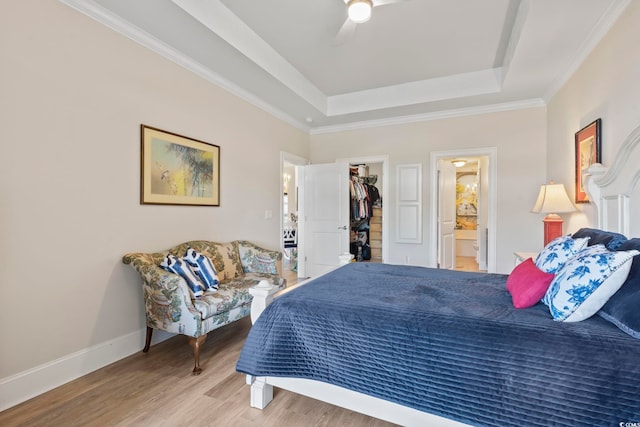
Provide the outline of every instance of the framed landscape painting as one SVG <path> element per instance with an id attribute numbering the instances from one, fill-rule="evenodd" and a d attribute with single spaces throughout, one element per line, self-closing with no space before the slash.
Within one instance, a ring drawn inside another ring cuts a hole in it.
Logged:
<path id="1" fill-rule="evenodd" d="M 215 206 L 220 206 L 220 150 L 219 146 L 141 124 L 141 204 L 152 204 Z"/>
<path id="2" fill-rule="evenodd" d="M 575 179 L 576 183 L 575 192 L 575 203 L 588 203 L 589 200 L 583 184 L 583 174 L 589 166 L 595 163 L 601 163 L 601 119 L 597 119 L 583 128 L 575 134 Z"/>

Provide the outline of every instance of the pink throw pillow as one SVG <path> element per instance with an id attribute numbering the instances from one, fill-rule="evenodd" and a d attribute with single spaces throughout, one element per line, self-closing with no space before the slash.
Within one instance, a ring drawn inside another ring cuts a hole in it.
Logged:
<path id="1" fill-rule="evenodd" d="M 530 257 L 513 269 L 507 280 L 506 287 L 512 297 L 513 304 L 515 308 L 527 308 L 535 305 L 543 298 L 551 282 L 555 276 L 553 273 L 547 273 L 539 269 Z"/>

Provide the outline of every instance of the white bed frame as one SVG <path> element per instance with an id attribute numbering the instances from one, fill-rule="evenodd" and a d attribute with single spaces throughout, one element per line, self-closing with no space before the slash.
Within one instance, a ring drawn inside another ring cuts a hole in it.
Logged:
<path id="1" fill-rule="evenodd" d="M 247 383 L 251 385 L 251 406 L 263 410 L 272 400 L 274 386 L 400 425 L 421 427 L 426 426 L 467 426 L 455 421 L 322 382 L 303 379 L 275 377 L 258 377 L 247 375 Z M 597 208 L 597 228 L 624 234 L 628 237 L 634 232 L 640 235 L 640 223 L 635 227 L 631 227 L 631 210 L 635 187 L 640 179 L 640 125 L 629 136 L 621 146 L 615 159 L 609 169 L 598 163 L 590 167 L 584 177 L 589 198 Z M 306 281 L 278 293 L 277 289 L 265 281 L 250 291 L 253 296 L 251 318 L 253 323 L 274 298 L 279 296 L 307 283 Z"/>
<path id="2" fill-rule="evenodd" d="M 595 204 L 597 211 L 597 228 L 620 233 L 628 237 L 640 236 L 640 220 L 636 226 L 630 223 L 634 213 L 638 213 L 640 198 L 634 191 L 637 184 L 640 179 L 640 125 L 630 134 L 621 146 L 611 166 L 607 168 L 600 164 L 595 164 L 589 168 L 584 176 L 587 192 L 591 201 Z"/>

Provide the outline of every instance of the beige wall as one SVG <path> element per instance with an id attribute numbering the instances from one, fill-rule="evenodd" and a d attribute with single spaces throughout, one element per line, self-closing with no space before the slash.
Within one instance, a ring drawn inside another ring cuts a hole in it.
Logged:
<path id="1" fill-rule="evenodd" d="M 633 0 L 610 32 L 603 39 L 572 77 L 550 101 L 548 105 L 547 130 L 548 150 L 547 154 L 548 178 L 564 183 L 572 199 L 575 193 L 574 154 L 574 133 L 597 118 L 602 118 L 602 161 L 605 166 L 610 166 L 622 142 L 640 123 L 640 51 L 637 46 L 640 39 L 640 2 Z M 597 219 L 593 204 L 581 204 L 579 213 L 564 215 L 566 232 L 572 232 L 583 226 L 597 226 Z"/>
<path id="2" fill-rule="evenodd" d="M 279 178 L 281 149 L 307 158 L 309 136 L 56 1 L 23 0 L 2 2 L 0 14 L 0 135 L 2 166 L 0 170 L 0 252 L 3 266 L 0 271 L 0 380 L 77 352 L 83 351 L 145 328 L 139 279 L 131 268 L 120 263 L 122 254 L 133 251 L 157 251 L 190 239 L 228 240 L 246 238 L 276 249 L 280 244 L 279 214 L 282 192 Z M 221 207 L 152 206 L 139 204 L 141 122 L 221 146 Z M 265 210 L 273 211 L 273 218 L 265 221 Z"/>
<path id="3" fill-rule="evenodd" d="M 432 257 L 428 243 L 430 212 L 428 204 L 430 199 L 430 152 L 483 147 L 496 147 L 498 179 L 497 186 L 497 271 L 510 273 L 514 261 L 513 252 L 517 250 L 532 251 L 542 245 L 542 230 L 541 217 L 529 212 L 534 203 L 540 184 L 544 183 L 546 172 L 545 164 L 546 156 L 545 137 L 546 131 L 544 107 L 524 110 L 372 128 L 328 134 L 318 134 L 311 137 L 311 163 L 323 163 L 332 162 L 339 158 L 350 158 L 383 155 L 389 155 L 389 193 L 385 194 L 384 203 L 389 203 L 390 244 L 388 262 L 404 264 L 408 256 L 411 265 L 429 265 Z M 396 166 L 404 163 L 421 163 L 423 167 L 423 244 L 405 244 L 395 243 L 395 230 Z"/>

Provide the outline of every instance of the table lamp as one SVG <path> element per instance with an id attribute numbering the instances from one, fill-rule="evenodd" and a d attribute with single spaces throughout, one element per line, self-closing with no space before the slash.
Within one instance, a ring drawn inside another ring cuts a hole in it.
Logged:
<path id="1" fill-rule="evenodd" d="M 536 213 L 547 213 L 543 221 L 544 225 L 544 246 L 554 239 L 562 235 L 563 221 L 557 213 L 564 213 L 573 212 L 577 210 L 575 206 L 569 198 L 563 184 L 554 184 L 552 180 L 549 184 L 545 184 L 541 185 L 537 200 L 531 212 Z"/>

